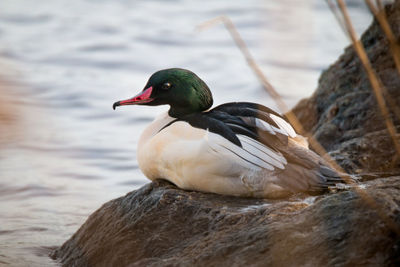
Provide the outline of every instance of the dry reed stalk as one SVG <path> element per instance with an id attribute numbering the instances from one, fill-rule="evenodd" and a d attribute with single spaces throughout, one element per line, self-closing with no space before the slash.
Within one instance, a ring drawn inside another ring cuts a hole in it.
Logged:
<path id="1" fill-rule="evenodd" d="M 393 122 L 390 117 L 390 113 L 386 105 L 386 102 L 383 96 L 383 91 L 386 91 L 382 83 L 379 78 L 376 74 L 369 60 L 366 52 L 360 40 L 358 39 L 350 19 L 347 8 L 343 0 L 337 0 L 340 9 L 344 20 L 347 31 L 352 41 L 354 49 L 356 52 L 364 68 L 367 73 L 369 79 L 379 107 L 389 133 L 391 137 L 398 155 L 400 155 L 400 144 L 397 139 L 396 135 L 397 135 L 395 127 Z"/>
<path id="2" fill-rule="evenodd" d="M 330 0 L 326 0 L 326 2 L 330 10 L 335 17 L 341 29 L 345 34 L 346 35 L 348 35 L 347 29 L 344 27 L 345 23 L 343 22 L 343 18 L 339 15 L 336 9 L 336 7 L 334 3 Z"/>
<path id="3" fill-rule="evenodd" d="M 346 183 L 352 185 L 352 189 L 376 211 L 378 215 L 386 224 L 390 228 L 397 234 L 400 235 L 400 229 L 396 223 L 383 212 L 383 210 L 377 202 L 368 194 L 366 190 L 360 187 L 350 178 L 346 175 L 342 175 L 347 173 L 337 164 L 335 160 L 331 158 L 327 152 L 323 147 L 310 133 L 306 132 L 304 128 L 296 116 L 292 111 L 288 111 L 289 109 L 275 89 L 267 79 L 254 59 L 233 23 L 227 16 L 220 16 L 218 17 L 200 24 L 197 29 L 202 30 L 211 27 L 218 23 L 222 23 L 229 32 L 235 43 L 244 56 L 248 64 L 262 84 L 264 89 L 268 92 L 277 104 L 279 109 L 282 111 L 287 111 L 286 115 L 289 121 L 298 132 L 307 137 L 309 142 L 316 152 L 326 160 L 330 166 L 338 172 Z"/>
<path id="4" fill-rule="evenodd" d="M 367 66 L 363 63 L 366 62 L 369 66 L 368 70 L 366 67 L 367 74 L 374 89 L 374 83 L 371 78 L 377 81 L 378 87 L 382 93 L 382 99 L 385 103 L 384 95 L 388 96 L 386 100 L 390 107 L 393 111 L 397 118 L 400 118 L 400 110 L 399 108 L 390 97 L 389 93 L 376 74 L 373 70 L 372 66 L 369 61 L 364 49 L 360 41 L 357 41 L 358 39 L 356 35 L 354 29 L 347 28 L 348 22 L 352 23 L 351 22 L 347 13 L 348 20 L 346 22 L 344 14 L 341 16 L 339 15 L 335 5 L 329 0 L 326 0 L 327 3 L 342 29 L 345 34 L 352 42 L 354 44 L 356 39 L 357 44 L 358 45 L 353 45 L 358 55 L 360 50 L 356 49 L 361 46 L 361 53 L 366 54 L 363 58 L 359 57 L 364 67 Z M 388 124 L 386 118 L 388 118 L 391 122 L 390 118 L 384 116 L 386 126 L 395 146 L 397 154 L 393 159 L 392 162 L 396 162 L 397 155 L 400 155 L 399 150 L 400 146 L 396 139 L 396 129 L 392 123 L 393 127 L 390 127 L 390 122 Z M 393 37 L 388 37 L 389 42 L 393 42 L 394 43 L 390 46 L 397 47 L 392 49 L 392 54 L 394 58 L 397 69 L 400 75 L 400 69 L 396 62 L 397 56 L 393 54 L 394 50 L 398 48 L 395 38 L 386 19 L 386 14 L 385 16 L 383 12 L 383 18 L 385 22 L 380 23 L 381 25 L 387 23 L 386 30 Z M 379 12 L 375 7 L 370 0 L 365 0 L 371 11 L 376 17 Z M 384 9 L 380 0 L 376 0 L 378 6 L 384 13 Z M 379 103 L 378 97 L 376 97 L 380 108 L 382 113 L 386 111 L 382 111 L 382 107 Z M 370 73 L 374 73 L 374 77 L 370 77 Z M 383 109 L 388 109 L 384 103 Z M 387 110 L 387 116 L 389 116 L 389 110 Z M 365 57 L 366 61 L 362 61 Z M 368 72 L 369 69 L 373 72 Z M 400 59 L 399 62 L 400 65 Z"/>
<path id="5" fill-rule="evenodd" d="M 298 133 L 300 133 L 305 136 L 308 140 L 310 144 L 317 153 L 327 161 L 329 165 L 339 173 L 345 173 L 345 171 L 331 158 L 327 152 L 323 147 L 311 134 L 306 131 L 299 120 L 296 116 L 287 106 L 279 94 L 269 82 L 252 56 L 246 45 L 244 41 L 241 37 L 233 23 L 228 17 L 224 16 L 220 16 L 214 19 L 204 22 L 197 28 L 201 30 L 210 27 L 218 23 L 223 23 L 227 30 L 228 30 L 237 46 L 243 54 L 249 66 L 253 70 L 257 77 L 261 82 L 264 88 L 274 100 L 277 104 L 278 108 L 283 112 L 287 112 L 285 114 L 289 121 Z M 350 179 L 346 176 L 342 176 L 343 180 L 348 184 L 355 184 L 353 180 Z"/>
<path id="6" fill-rule="evenodd" d="M 395 63 L 396 68 L 400 76 L 400 46 L 398 45 L 395 37 L 387 19 L 385 10 L 380 0 L 376 0 L 377 9 L 371 1 L 372 0 L 365 0 L 365 1 L 371 12 L 377 20 L 389 42 L 389 46 Z M 390 97 L 385 87 L 382 87 L 384 95 L 389 96 L 386 99 L 389 104 L 389 106 L 394 112 L 396 116 L 400 119 L 400 109 L 393 101 Z"/>
<path id="7" fill-rule="evenodd" d="M 400 47 L 397 42 L 392 30 L 387 19 L 385 10 L 382 6 L 382 5 L 381 1 L 377 0 L 377 4 L 378 8 L 376 8 L 374 4 L 369 0 L 365 0 L 366 3 L 370 10 L 373 14 L 377 20 L 381 27 L 389 42 L 389 44 L 391 51 L 397 70 L 400 76 Z"/>
<path id="8" fill-rule="evenodd" d="M 388 37 L 389 42 L 391 47 L 397 47 L 392 49 L 392 55 L 394 56 L 396 67 L 400 75 L 400 72 L 400 57 L 393 54 L 393 51 L 400 49 L 396 43 L 394 35 L 389 26 L 384 13 L 378 16 L 383 16 L 384 22 L 378 22 L 382 25 L 387 24 L 385 27 L 386 29 L 392 37 Z M 344 20 L 342 15 L 341 17 L 336 7 L 336 5 L 331 1 L 335 0 L 326 0 L 327 3 L 331 11 L 334 15 L 338 23 L 346 36 L 351 40 L 351 34 L 346 26 L 346 22 Z M 400 119 L 400 108 L 396 104 L 391 98 L 388 92 L 381 82 L 381 88 L 384 96 L 387 96 L 386 101 L 388 102 L 389 106 L 394 113 L 396 117 Z M 379 11 L 375 7 L 370 0 L 364 0 L 369 2 L 367 4 L 371 11 L 376 18 Z M 382 4 L 380 0 L 376 0 L 377 4 L 382 13 L 384 10 Z M 400 55 L 397 51 L 396 54 Z M 396 63 L 398 61 L 399 63 Z"/>
<path id="9" fill-rule="evenodd" d="M 361 42 L 357 37 L 349 16 L 345 3 L 341 0 L 336 0 L 341 10 L 342 16 L 341 18 L 336 11 L 335 6 L 328 0 L 326 1 L 334 14 L 339 24 L 346 34 L 351 39 L 354 48 L 363 65 L 366 70 L 368 76 L 375 95 L 383 117 L 384 117 L 386 126 L 393 141 L 397 152 L 395 159 L 400 153 L 400 146 L 396 139 L 396 131 L 393 123 L 389 116 L 389 112 L 385 104 L 382 91 L 385 90 L 382 83 L 375 73 L 365 51 L 365 50 Z M 355 187 L 354 189 L 367 204 L 375 210 L 380 218 L 385 222 L 388 227 L 398 235 L 400 235 L 400 227 L 391 218 L 386 215 L 381 207 L 366 191 L 359 187 Z M 382 4 L 377 0 L 378 6 Z M 392 104 L 395 111 L 397 107 Z"/>

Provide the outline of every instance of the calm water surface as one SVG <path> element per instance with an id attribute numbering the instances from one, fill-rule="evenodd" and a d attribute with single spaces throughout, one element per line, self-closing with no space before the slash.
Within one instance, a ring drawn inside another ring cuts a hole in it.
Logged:
<path id="1" fill-rule="evenodd" d="M 25 266 L 47 266 L 56 265 L 47 256 L 50 249 L 61 244 L 78 229 L 88 216 L 103 203 L 138 188 L 148 182 L 138 168 L 136 160 L 136 145 L 141 131 L 164 107 L 126 107 L 113 111 L 111 107 L 114 101 L 131 97 L 142 89 L 148 77 L 157 70 L 169 67 L 181 67 L 193 70 L 208 83 L 213 92 L 216 104 L 240 100 L 259 102 L 274 108 L 274 103 L 263 90 L 223 26 L 218 25 L 206 31 L 198 32 L 194 30 L 196 25 L 220 15 L 228 15 L 236 25 L 264 72 L 291 107 L 300 99 L 310 95 L 316 87 L 319 73 L 333 62 L 348 43 L 323 0 L 298 1 L 294 0 L 269 1 L 265 0 L 219 1 L 206 0 L 200 1 L 183 0 L 159 1 L 41 0 L 0 0 L 0 102 L 1 109 L 15 119 L 0 124 L 0 226 L 0 265 Z M 370 22 L 371 18 L 359 1 L 350 1 L 350 10 L 358 32 L 364 30 Z"/>

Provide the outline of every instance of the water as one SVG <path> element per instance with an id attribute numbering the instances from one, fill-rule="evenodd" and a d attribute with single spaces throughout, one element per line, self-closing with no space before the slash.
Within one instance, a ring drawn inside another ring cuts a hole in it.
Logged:
<path id="1" fill-rule="evenodd" d="M 0 5 L 0 215 L 0 265 L 25 266 L 51 266 L 56 264 L 47 256 L 52 248 L 60 245 L 75 232 L 88 216 L 103 203 L 135 189 L 148 182 L 138 168 L 136 160 L 136 146 L 140 133 L 153 117 L 167 107 L 126 107 L 113 111 L 111 107 L 114 101 L 132 96 L 142 89 L 150 74 L 162 68 L 179 67 L 191 69 L 206 81 L 213 92 L 216 104 L 231 101 L 242 100 L 259 102 L 271 107 L 276 106 L 264 91 L 221 24 L 200 33 L 193 29 L 199 24 L 220 15 L 228 15 L 233 21 L 266 75 L 290 106 L 314 92 L 320 72 L 336 60 L 348 42 L 323 0 L 298 1 L 292 0 L 276 1 L 246 0 L 236 1 L 188 0 L 154 1 L 44 0 L 40 1 L 20 0 L 1 0 Z M 358 32 L 362 32 L 370 22 L 370 15 L 359 1 L 351 1 L 350 10 Z"/>

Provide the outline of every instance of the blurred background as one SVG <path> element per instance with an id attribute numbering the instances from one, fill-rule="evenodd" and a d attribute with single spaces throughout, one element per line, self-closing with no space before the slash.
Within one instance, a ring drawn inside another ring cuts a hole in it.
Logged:
<path id="1" fill-rule="evenodd" d="M 190 69 L 206 81 L 214 95 L 215 105 L 230 101 L 252 101 L 276 108 L 271 98 L 266 94 L 222 24 L 201 32 L 194 30 L 197 25 L 223 14 L 231 18 L 263 71 L 291 108 L 302 98 L 309 96 L 315 90 L 320 73 L 335 61 L 349 43 L 325 2 L 320 0 L 242 0 L 238 1 L 218 0 L 169 0 L 74 0 L 0 0 L 0 265 L 25 266 L 50 266 L 55 264 L 47 256 L 51 248 L 60 245 L 73 234 L 91 213 L 107 201 L 125 194 L 149 182 L 139 170 L 136 160 L 136 147 L 140 134 L 156 115 L 168 107 L 127 107 L 112 111 L 112 105 L 115 101 L 128 98 L 142 90 L 149 76 L 161 68 L 178 67 Z M 353 23 L 359 34 L 367 28 L 372 19 L 363 2 L 359 0 L 347 1 Z"/>

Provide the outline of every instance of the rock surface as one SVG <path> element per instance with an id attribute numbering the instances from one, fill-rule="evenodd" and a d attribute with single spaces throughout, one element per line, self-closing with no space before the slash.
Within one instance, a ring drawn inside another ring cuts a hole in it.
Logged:
<path id="1" fill-rule="evenodd" d="M 240 198 L 180 190 L 168 182 L 158 181 L 149 184 L 120 198 L 110 201 L 93 213 L 77 232 L 51 255 L 65 266 L 247 266 L 400 266 L 400 165 L 391 140 L 388 135 L 366 75 L 352 48 L 348 48 L 338 61 L 322 74 L 318 89 L 311 98 L 301 101 L 294 110 L 306 127 L 340 164 L 349 172 L 364 174 L 363 190 L 348 189 L 316 197 L 294 196 L 290 199 L 277 201 Z M 400 106 L 400 79 L 388 50 L 388 43 L 377 24 L 373 24 L 361 38 L 374 67 L 385 85 L 395 106 Z M 396 35 L 400 37 L 400 0 L 387 9 L 389 20 Z M 392 115 L 396 125 L 400 125 L 399 119 Z"/>
<path id="2" fill-rule="evenodd" d="M 380 218 L 374 209 L 355 193 L 351 191 L 341 192 L 317 199 L 312 205 L 313 198 L 308 199 L 309 203 L 295 199 L 286 201 L 274 201 L 247 199 L 184 191 L 164 181 L 157 181 L 127 195 L 107 203 L 94 213 L 72 238 L 65 243 L 54 255 L 66 266 L 248 266 L 326 266 L 330 265 L 349 266 L 382 265 L 400 264 L 400 239 Z M 367 192 L 378 201 L 383 212 L 393 220 L 400 224 L 400 176 L 370 181 Z"/>

